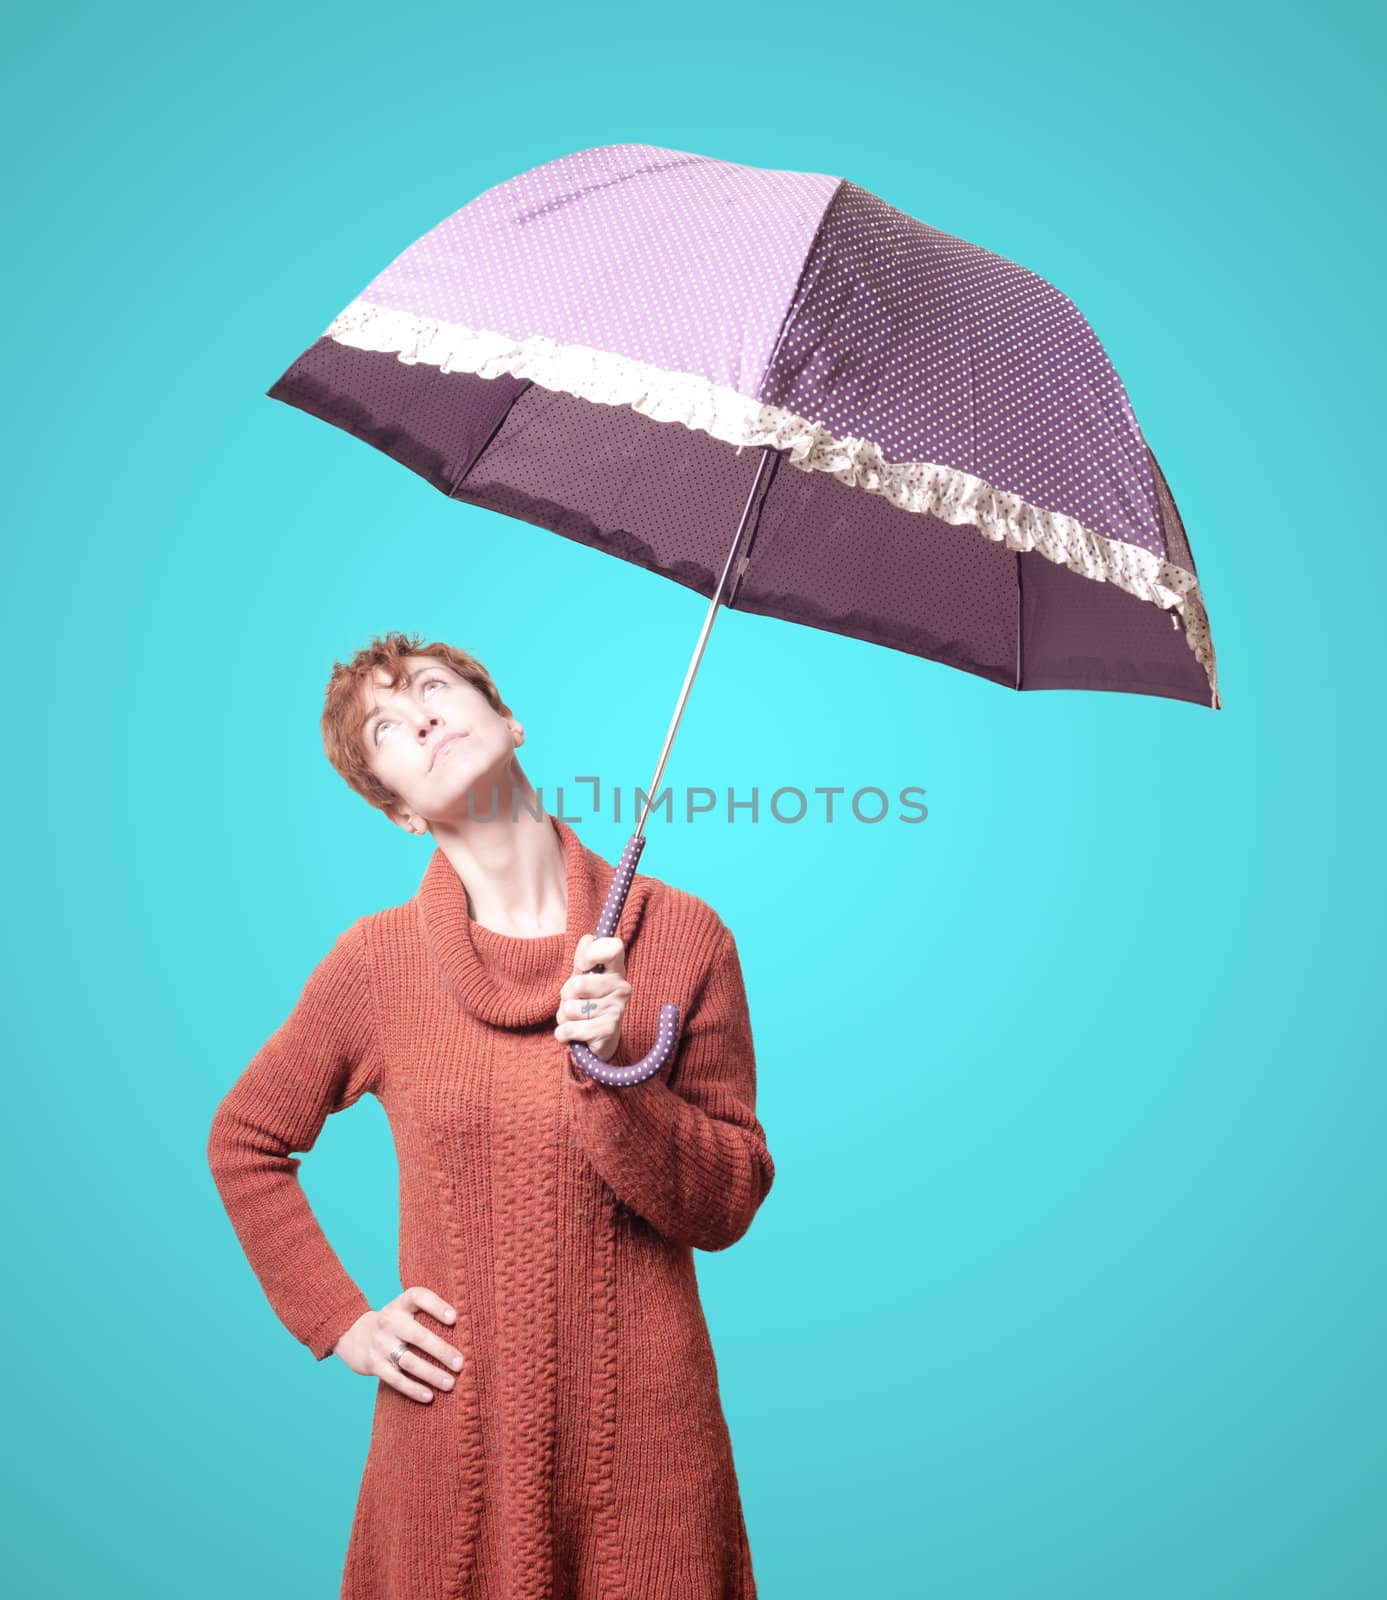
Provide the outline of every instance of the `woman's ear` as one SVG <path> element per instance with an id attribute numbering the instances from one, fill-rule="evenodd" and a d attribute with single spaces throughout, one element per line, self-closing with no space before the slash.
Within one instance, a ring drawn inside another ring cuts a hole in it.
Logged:
<path id="1" fill-rule="evenodd" d="M 391 807 L 387 809 L 386 813 L 390 820 L 405 831 L 416 835 L 426 831 L 426 826 L 421 820 L 406 810 Z"/>

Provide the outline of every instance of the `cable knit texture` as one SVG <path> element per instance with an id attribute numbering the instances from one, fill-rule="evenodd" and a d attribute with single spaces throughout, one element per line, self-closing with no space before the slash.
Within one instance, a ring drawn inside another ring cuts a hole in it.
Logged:
<path id="1" fill-rule="evenodd" d="M 419 1315 L 467 1357 L 453 1389 L 416 1402 L 378 1379 L 371 1439 L 342 1575 L 343 1600 L 752 1600 L 756 1593 L 742 1507 L 691 1250 L 722 1250 L 744 1236 L 775 1174 L 755 1106 L 755 1059 L 736 940 L 714 910 L 695 896 L 637 872 L 619 923 L 632 988 L 616 1062 L 633 1063 L 653 1044 L 661 1001 L 681 1006 L 682 1044 L 662 1072 L 627 1089 L 602 1085 L 580 1071 L 553 1032 L 558 999 L 581 934 L 594 931 L 614 868 L 550 816 L 565 853 L 568 891 L 566 932 L 532 939 L 504 936 L 469 919 L 464 886 L 437 847 L 414 898 L 354 922 L 311 975 L 292 1011 L 217 1107 L 207 1148 L 212 1173 L 239 1240 L 277 1316 L 319 1360 L 370 1305 L 323 1234 L 298 1180 L 295 1153 L 312 1149 L 327 1116 L 372 1092 L 386 1108 L 400 1162 L 400 1285 L 432 1287 L 459 1311 L 452 1328 Z"/>

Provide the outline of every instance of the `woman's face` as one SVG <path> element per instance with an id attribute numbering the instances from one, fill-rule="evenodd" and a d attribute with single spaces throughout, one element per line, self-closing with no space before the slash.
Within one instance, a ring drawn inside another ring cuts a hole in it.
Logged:
<path id="1" fill-rule="evenodd" d="M 362 738 L 372 770 L 400 799 L 402 809 L 390 811 L 393 820 L 417 833 L 421 823 L 469 816 L 469 796 L 473 792 L 470 815 L 480 820 L 492 814 L 497 786 L 505 796 L 515 749 L 523 742 L 523 728 L 513 717 L 496 713 L 483 693 L 444 663 L 427 655 L 404 658 L 409 679 L 393 690 L 388 687 L 386 670 L 378 667 L 373 684 L 364 693 Z"/>

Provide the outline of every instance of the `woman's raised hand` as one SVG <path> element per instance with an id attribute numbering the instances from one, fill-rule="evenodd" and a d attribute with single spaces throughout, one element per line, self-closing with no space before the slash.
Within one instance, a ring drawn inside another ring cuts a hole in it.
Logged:
<path id="1" fill-rule="evenodd" d="M 410 1398 L 430 1403 L 434 1388 L 450 1390 L 464 1362 L 463 1354 L 417 1321 L 414 1311 L 423 1311 L 446 1325 L 455 1321 L 455 1309 L 429 1288 L 415 1286 L 406 1289 L 378 1311 L 366 1311 L 339 1339 L 333 1351 L 356 1373 L 381 1379 Z M 404 1346 L 397 1366 L 389 1355 Z"/>
<path id="2" fill-rule="evenodd" d="M 560 1041 L 582 1041 L 597 1057 L 610 1062 L 620 1041 L 623 1014 L 632 989 L 625 977 L 624 942 L 615 936 L 599 939 L 584 933 L 575 950 L 573 975 L 562 986 L 554 1036 Z M 590 971 L 599 964 L 607 969 L 602 972 Z"/>

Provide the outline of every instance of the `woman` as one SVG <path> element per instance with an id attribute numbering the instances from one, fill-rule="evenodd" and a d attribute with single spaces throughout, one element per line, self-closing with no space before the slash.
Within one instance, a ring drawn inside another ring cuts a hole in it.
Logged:
<path id="1" fill-rule="evenodd" d="M 220 1104 L 210 1130 L 208 1161 L 233 1226 L 278 1317 L 320 1360 L 332 1353 L 378 1385 L 371 1438 L 343 1572 L 343 1600 L 658 1600 L 753 1600 L 755 1588 L 741 1503 L 691 1249 L 722 1250 L 745 1234 L 775 1175 L 756 1110 L 753 1042 L 736 941 L 701 899 L 641 873 L 634 876 L 615 939 L 592 939 L 614 869 L 539 804 L 515 754 L 525 734 L 483 667 L 462 650 L 390 633 L 333 667 L 322 721 L 327 755 L 350 786 L 407 832 L 431 836 L 435 847 L 416 895 L 359 919 L 336 940 L 291 1011 Z M 400 1161 L 402 1294 L 373 1310 L 328 1243 L 298 1182 L 295 1153 L 311 1149 L 327 1116 L 370 1092 L 385 1105 Z M 604 1086 L 571 1063 L 569 1040 L 623 1065 L 640 1059 L 655 1039 L 660 1002 L 679 1004 L 683 1034 L 670 1066 L 631 1088 Z"/>

